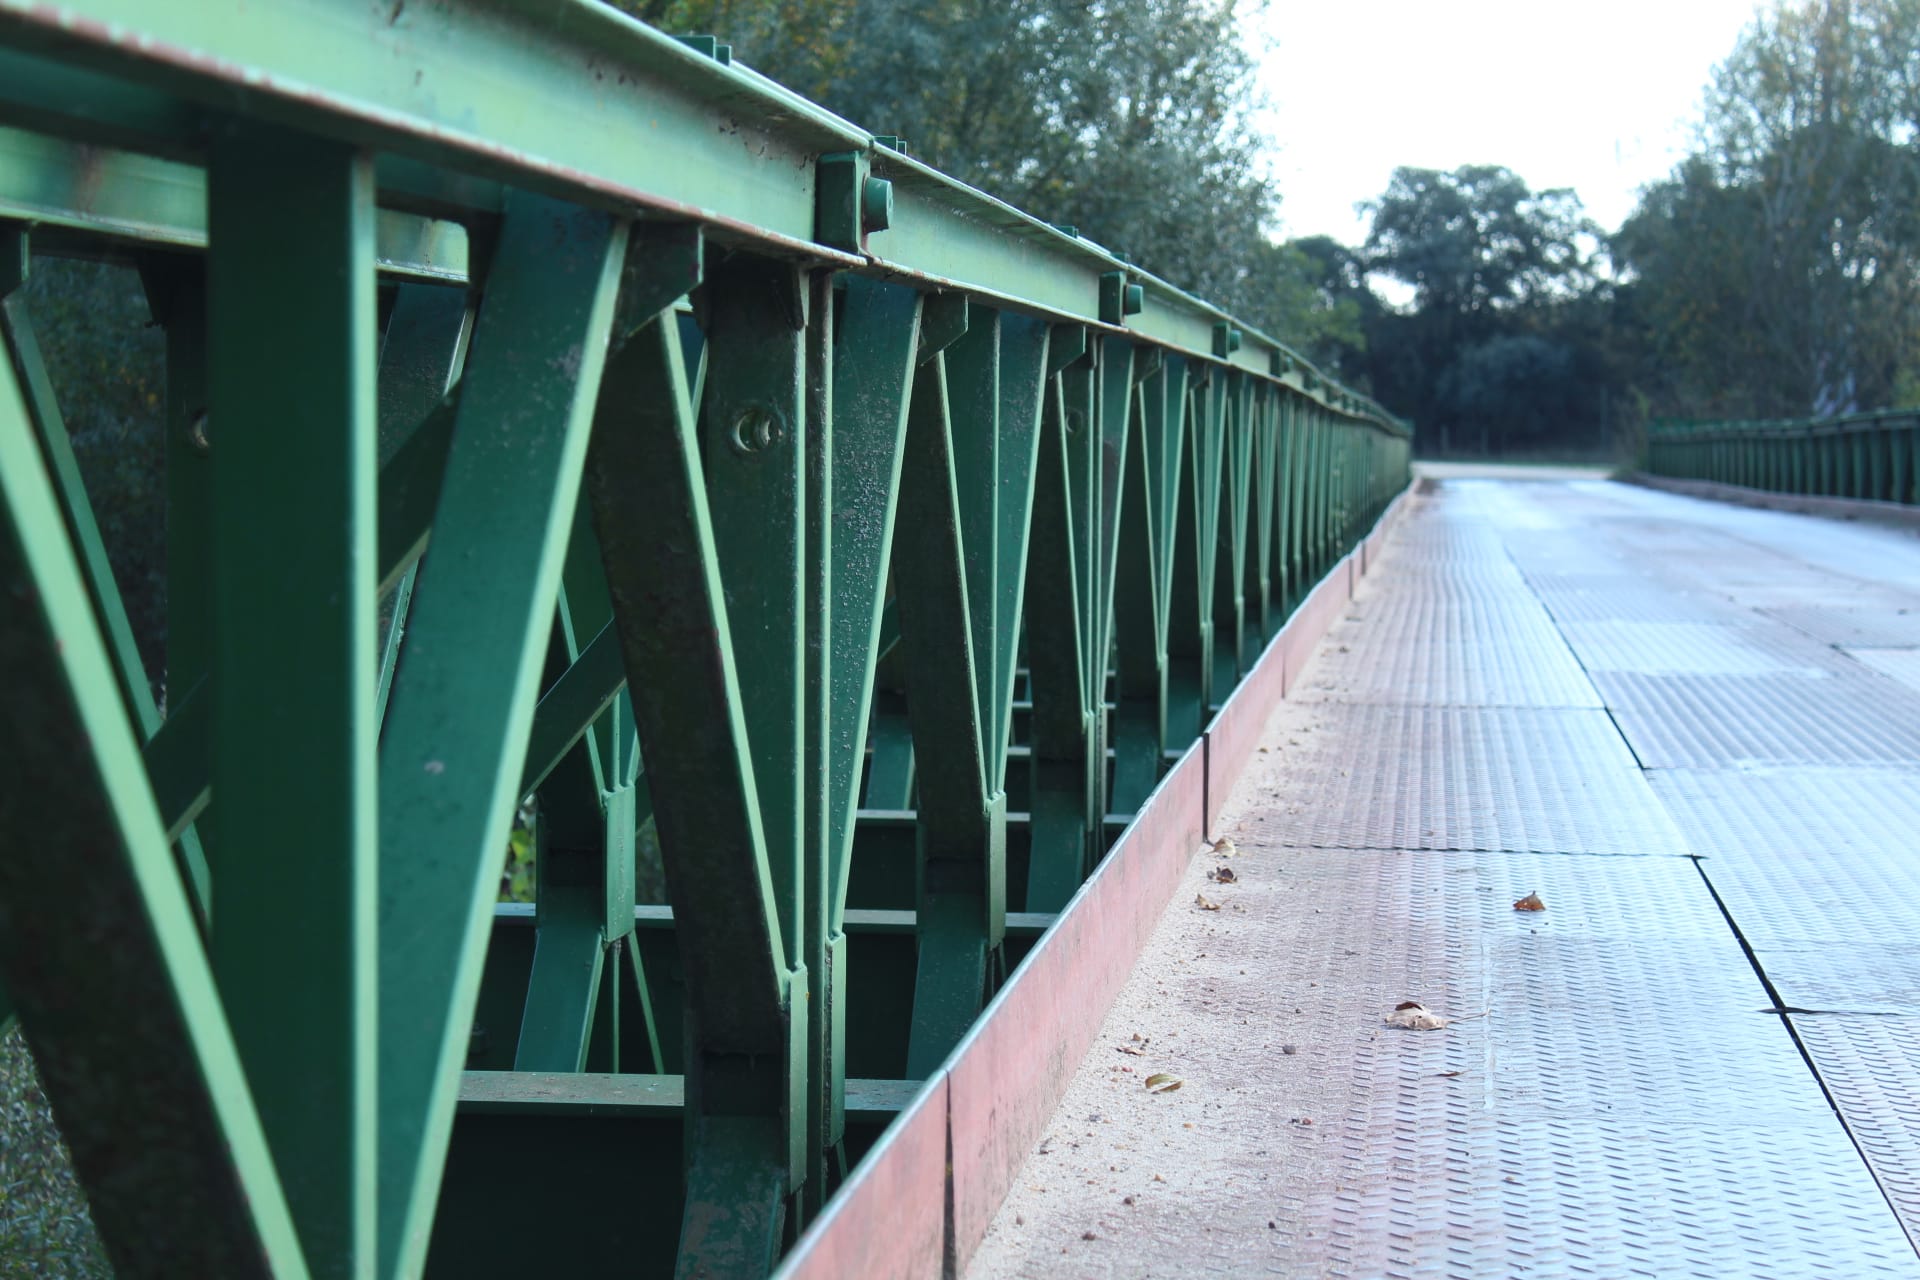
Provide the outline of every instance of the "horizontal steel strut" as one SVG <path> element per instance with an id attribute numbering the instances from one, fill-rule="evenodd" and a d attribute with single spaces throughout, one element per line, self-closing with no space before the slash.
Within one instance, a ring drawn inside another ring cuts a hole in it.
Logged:
<path id="1" fill-rule="evenodd" d="M 1408 483 L 1409 428 L 1282 345 L 1092 244 L 973 191 L 757 75 L 584 0 L 372 5 L 353 0 L 0 2 L 0 591 L 0 759 L 0 1020 L 19 1015 L 112 1263 L 121 1275 L 400 1276 L 608 1267 L 679 1276 L 763 1277 L 967 1029 L 1295 610 Z M 60 255 L 133 266 L 165 343 L 165 670 L 148 672 L 60 406 L 88 393 L 49 371 L 29 275 Z M 534 903 L 498 901 L 510 845 L 533 865 Z"/>

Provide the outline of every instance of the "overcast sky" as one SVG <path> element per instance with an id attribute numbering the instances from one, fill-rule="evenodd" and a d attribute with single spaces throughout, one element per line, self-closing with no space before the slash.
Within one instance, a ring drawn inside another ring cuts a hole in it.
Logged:
<path id="1" fill-rule="evenodd" d="M 1382 193 L 1396 165 L 1451 169 L 1466 164 L 1501 164 L 1516 171 L 1533 189 L 1572 186 L 1593 218 L 1611 231 L 1631 212 L 1638 187 L 1664 176 L 1685 152 L 1703 88 L 1754 13 L 1755 0 L 1611 0 L 1603 5 L 1561 0 L 1271 0 L 1251 43 L 1262 55 L 1261 87 L 1271 107 L 1264 119 L 1275 142 L 1285 235 L 1327 234 L 1352 245 L 1364 239 L 1367 223 L 1351 206 Z"/>

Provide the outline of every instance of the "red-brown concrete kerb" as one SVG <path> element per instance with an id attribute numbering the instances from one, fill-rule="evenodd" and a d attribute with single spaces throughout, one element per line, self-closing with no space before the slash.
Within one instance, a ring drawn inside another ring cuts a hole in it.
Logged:
<path id="1" fill-rule="evenodd" d="M 1267 718 L 1291 685 L 1294 674 L 1303 669 L 1327 631 L 1342 615 L 1365 573 L 1379 564 L 1389 532 L 1405 511 L 1411 490 L 1396 497 L 1361 544 L 1334 566 L 1264 650 L 1254 668 L 1230 696 L 1207 728 L 1207 833 L 1213 835 L 1215 819 L 1246 766 Z"/>
<path id="2" fill-rule="evenodd" d="M 844 1280 L 848 1277 L 871 1277 L 875 1280 L 911 1280 L 940 1275 L 944 1262 L 946 1226 L 948 1080 L 943 1073 L 934 1078 L 892 1124 L 878 1146 L 862 1161 L 850 1180 L 798 1244 L 778 1274 L 786 1280 Z"/>
<path id="3" fill-rule="evenodd" d="M 1204 734 L 1159 784 L 1120 839 L 970 1032 L 784 1261 L 774 1280 L 854 1280 L 957 1275 L 972 1257 L 1033 1145 L 1051 1122 L 1062 1097 L 1206 834 L 1210 796 L 1223 800 L 1243 770 L 1258 734 L 1287 685 L 1349 602 L 1359 577 L 1376 561 L 1357 549 L 1334 566 L 1266 649 Z M 1409 501 L 1410 489 L 1392 502 L 1368 538 L 1378 549 Z"/>
<path id="4" fill-rule="evenodd" d="M 956 1266 L 963 1266 L 975 1250 L 1033 1144 L 1050 1123 L 1061 1098 L 1200 843 L 1205 770 L 1203 752 L 1192 749 L 1158 787 L 1136 819 L 949 1061 L 953 1236 Z"/>

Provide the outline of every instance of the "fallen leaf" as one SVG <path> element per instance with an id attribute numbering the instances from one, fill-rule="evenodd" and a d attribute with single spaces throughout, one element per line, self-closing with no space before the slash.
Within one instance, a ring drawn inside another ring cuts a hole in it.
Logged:
<path id="1" fill-rule="evenodd" d="M 1420 1009 L 1424 1007 L 1418 1002 L 1409 1001 L 1403 1001 L 1395 1006 L 1395 1011 L 1401 1011 L 1411 1009 Z"/>
<path id="2" fill-rule="evenodd" d="M 1211 843 L 1211 847 L 1218 857 L 1236 857 L 1240 852 L 1235 842 L 1229 837 L 1223 837 L 1219 840 Z"/>
<path id="3" fill-rule="evenodd" d="M 1216 911 L 1220 910 L 1219 905 L 1208 900 L 1202 895 L 1196 894 L 1196 904 L 1201 910 L 1208 911 Z"/>
<path id="4" fill-rule="evenodd" d="M 1462 1072 L 1457 1070 L 1438 1073 L 1436 1073 L 1438 1078 L 1454 1078 L 1460 1076 Z"/>
<path id="5" fill-rule="evenodd" d="M 1093 1231 L 1087 1231 L 1082 1234 L 1081 1239 L 1085 1241 L 1092 1241 L 1098 1238 Z"/>
<path id="6" fill-rule="evenodd" d="M 1210 872 L 1208 878 L 1217 883 L 1227 884 L 1237 882 L 1237 876 L 1231 867 L 1223 865 Z"/>
<path id="7" fill-rule="evenodd" d="M 1449 1019 L 1432 1012 L 1416 1002 L 1404 1002 L 1384 1020 L 1387 1026 L 1403 1029 L 1416 1030 L 1442 1029 L 1448 1025 Z"/>
<path id="8" fill-rule="evenodd" d="M 1144 1051 L 1136 1047 L 1126 1045 L 1116 1046 L 1116 1051 L 1125 1054 L 1133 1056 L 1144 1056 Z"/>
<path id="9" fill-rule="evenodd" d="M 1544 903 L 1535 892 L 1531 892 L 1526 896 L 1513 904 L 1515 911 L 1539 912 L 1546 909 Z"/>
<path id="10" fill-rule="evenodd" d="M 1178 1090 L 1184 1082 L 1179 1078 L 1167 1073 L 1156 1073 L 1147 1077 L 1143 1085 L 1149 1092 L 1162 1093 Z"/>

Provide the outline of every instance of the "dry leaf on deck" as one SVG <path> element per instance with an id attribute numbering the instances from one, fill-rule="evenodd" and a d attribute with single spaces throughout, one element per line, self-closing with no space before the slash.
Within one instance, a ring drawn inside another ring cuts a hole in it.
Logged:
<path id="1" fill-rule="evenodd" d="M 1216 911 L 1220 910 L 1219 904 L 1210 901 L 1200 894 L 1196 894 L 1195 902 L 1199 909 L 1206 911 Z"/>
<path id="2" fill-rule="evenodd" d="M 1231 867 L 1223 865 L 1208 873 L 1208 878 L 1217 883 L 1227 884 L 1237 882 L 1237 876 Z"/>
<path id="3" fill-rule="evenodd" d="M 1219 840 L 1211 842 L 1210 846 L 1216 855 L 1220 857 L 1233 857 L 1238 855 L 1239 851 L 1234 841 L 1229 837 L 1223 837 Z"/>
<path id="4" fill-rule="evenodd" d="M 1513 906 L 1516 911 L 1538 912 L 1546 909 L 1544 903 L 1535 892 L 1530 892 L 1527 896 L 1515 902 Z"/>
<path id="5" fill-rule="evenodd" d="M 1183 1083 L 1181 1079 L 1167 1073 L 1156 1073 L 1147 1077 L 1143 1085 L 1149 1092 L 1162 1093 L 1174 1091 L 1180 1088 Z"/>
<path id="6" fill-rule="evenodd" d="M 1434 1013 L 1416 1002 L 1407 1001 L 1400 1004 L 1384 1021 L 1390 1027 L 1413 1030 L 1429 1030 L 1446 1028 L 1450 1020 Z"/>

